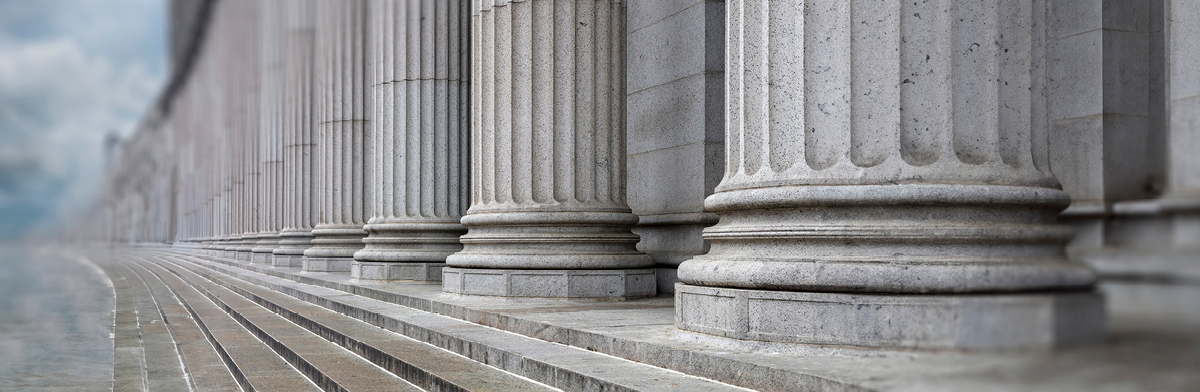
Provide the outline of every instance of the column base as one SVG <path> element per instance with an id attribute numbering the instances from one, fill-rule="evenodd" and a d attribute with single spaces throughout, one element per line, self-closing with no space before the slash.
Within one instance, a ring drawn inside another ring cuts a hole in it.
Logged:
<path id="1" fill-rule="evenodd" d="M 175 250 L 183 252 L 192 253 L 198 253 L 202 251 L 201 245 L 199 243 L 186 241 L 176 241 L 170 246 Z"/>
<path id="2" fill-rule="evenodd" d="M 657 289 L 662 293 L 674 293 L 675 288 L 675 284 L 680 282 L 678 278 L 678 268 L 660 267 L 656 267 Z"/>
<path id="3" fill-rule="evenodd" d="M 273 267 L 303 267 L 303 254 L 281 254 L 275 253 L 272 258 L 271 263 Z"/>
<path id="4" fill-rule="evenodd" d="M 371 262 L 355 261 L 351 267 L 351 277 L 356 279 L 369 280 L 401 280 L 424 281 L 442 281 L 442 269 L 446 267 L 446 263 L 405 263 Z"/>
<path id="5" fill-rule="evenodd" d="M 277 267 L 303 267 L 303 255 L 304 251 L 311 247 L 313 236 L 309 230 L 289 228 L 283 230 L 280 234 L 280 240 L 278 246 L 271 252 L 275 255 L 272 260 L 272 266 Z"/>
<path id="6" fill-rule="evenodd" d="M 592 298 L 623 299 L 653 296 L 657 294 L 655 269 L 563 270 L 489 269 L 481 269 L 448 267 L 443 269 L 443 291 L 456 294 L 508 297 L 549 298 Z"/>
<path id="7" fill-rule="evenodd" d="M 251 260 L 252 252 L 248 250 L 242 251 L 244 250 L 238 250 L 234 252 L 234 260 L 245 261 L 250 262 Z"/>
<path id="8" fill-rule="evenodd" d="M 906 294 L 857 294 L 718 288 L 681 284 L 676 285 L 676 326 L 682 330 L 745 340 L 793 343 L 903 348 L 982 349 L 1060 346 L 1100 340 L 1106 335 L 1106 316 L 1103 296 L 1094 291 L 1050 292 L 1023 294 L 982 294 L 960 295 Z"/>
<path id="9" fill-rule="evenodd" d="M 274 254 L 269 252 L 260 252 L 256 251 L 251 254 L 251 262 L 254 263 L 273 264 Z"/>
<path id="10" fill-rule="evenodd" d="M 304 257 L 302 261 L 302 271 L 307 272 L 351 272 L 354 258 L 333 258 L 311 257 Z"/>

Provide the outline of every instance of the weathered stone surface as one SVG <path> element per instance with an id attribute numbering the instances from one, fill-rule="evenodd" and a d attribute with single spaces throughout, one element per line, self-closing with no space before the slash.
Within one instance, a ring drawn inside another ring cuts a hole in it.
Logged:
<path id="1" fill-rule="evenodd" d="M 363 247 L 362 239 L 368 234 L 363 228 L 369 216 L 371 187 L 370 183 L 374 144 L 367 110 L 370 106 L 370 96 L 366 82 L 371 69 L 365 53 L 365 26 L 367 14 L 366 0 L 338 1 L 318 1 L 316 32 L 317 49 L 316 72 L 319 102 L 317 126 L 321 162 L 317 169 L 323 177 L 320 214 L 312 233 L 312 246 L 304 251 L 304 267 L 309 271 L 350 271 L 354 253 Z"/>
<path id="2" fill-rule="evenodd" d="M 670 293 L 676 281 L 674 268 L 683 261 L 705 252 L 708 246 L 701 236 L 702 228 L 716 223 L 716 216 L 704 212 L 703 201 L 720 181 L 724 165 L 724 30 L 725 2 L 694 0 L 672 1 L 636 1 L 629 1 L 628 66 L 628 204 L 641 221 L 632 231 L 641 237 L 637 249 L 653 257 L 659 269 L 659 290 Z"/>
<path id="3" fill-rule="evenodd" d="M 612 270 L 592 269 L 570 270 L 539 270 L 463 268 L 446 268 L 442 270 L 444 291 L 457 294 L 508 297 L 565 298 L 632 298 L 652 296 L 657 293 L 655 269 L 620 269 Z"/>
<path id="4" fill-rule="evenodd" d="M 676 324 L 681 329 L 746 340 L 877 347 L 990 349 L 1013 347 L 1064 346 L 1102 339 L 1106 333 L 1104 300 L 1100 295 L 1090 292 L 977 295 L 968 296 L 915 294 L 907 295 L 885 295 L 752 290 L 704 287 L 679 284 L 676 290 Z"/>
<path id="5" fill-rule="evenodd" d="M 625 3 L 618 1 L 556 1 L 537 0 L 520 2 L 477 2 L 472 15 L 473 57 L 472 114 L 472 204 L 461 222 L 470 231 L 460 238 L 464 248 L 446 259 L 451 267 L 510 269 L 604 269 L 643 268 L 654 264 L 650 257 L 634 249 L 639 238 L 629 230 L 638 221 L 625 202 Z M 537 285 L 566 283 L 551 280 Z"/>
<path id="6" fill-rule="evenodd" d="M 1200 347 L 1195 328 L 1187 324 L 1164 324 L 1150 312 L 1113 321 L 1113 337 L 1102 342 L 1044 350 L 990 350 L 869 348 L 737 340 L 698 333 L 681 332 L 674 327 L 674 298 L 667 296 L 626 301 L 570 301 L 539 299 L 488 299 L 484 297 L 446 295 L 439 286 L 421 282 L 361 282 L 341 274 L 306 274 L 294 269 L 278 269 L 223 260 L 212 262 L 188 258 L 204 275 L 235 277 L 405 334 L 432 344 L 451 348 L 506 369 L 523 369 L 519 364 L 532 358 L 524 355 L 547 353 L 540 344 L 533 349 L 507 332 L 576 349 L 574 355 L 599 353 L 760 391 L 844 390 L 1035 390 L 1056 391 L 1066 389 L 1189 390 L 1199 377 L 1193 370 Z M 613 372 L 589 360 L 595 380 L 607 385 Z M 578 364 L 557 357 L 540 363 L 539 369 L 556 369 Z M 534 378 L 543 376 L 541 372 L 524 374 Z"/>
<path id="7" fill-rule="evenodd" d="M 259 149 L 258 161 L 260 175 L 258 186 L 259 195 L 254 215 L 259 229 L 250 260 L 256 263 L 273 264 L 274 251 L 281 239 L 280 232 L 283 228 L 283 182 L 284 120 L 286 75 L 284 68 L 287 44 L 286 12 L 281 12 L 282 3 L 276 0 L 263 0 L 259 2 L 261 20 L 258 26 L 260 30 L 260 76 L 261 80 L 258 123 Z"/>
<path id="8" fill-rule="evenodd" d="M 446 257 L 463 248 L 457 238 L 467 231 L 459 222 L 469 205 L 469 183 L 470 9 L 465 1 L 423 2 L 388 0 L 375 2 L 370 24 L 374 69 L 371 84 L 375 107 L 372 120 L 375 133 L 373 142 L 377 149 L 373 165 L 373 214 L 364 229 L 370 234 L 363 240 L 365 248 L 355 253 L 356 267 L 351 270 L 352 276 L 359 279 L 440 280 L 439 269 L 429 264 L 444 264 Z M 412 266 L 387 267 L 387 263 L 416 263 Z"/>
<path id="9" fill-rule="evenodd" d="M 287 53 L 286 51 L 284 96 L 286 101 L 284 112 L 284 183 L 283 208 L 284 226 L 280 233 L 279 245 L 273 250 L 273 265 L 297 267 L 302 266 L 303 251 L 311 246 L 312 235 L 311 231 L 315 223 L 317 190 L 315 186 L 320 178 L 316 172 L 316 139 L 314 129 L 313 63 L 314 59 L 315 4 L 313 0 L 284 1 Z"/>
<path id="10" fill-rule="evenodd" d="M 1073 203 L 1060 217 L 1078 231 L 1070 247 L 1084 249 L 1105 246 L 1105 224 L 1111 215 L 1113 203 L 1156 196 L 1163 189 L 1165 145 L 1164 88 L 1165 52 L 1162 44 L 1162 1 L 1129 2 L 1052 0 L 1047 2 L 1047 41 L 1046 106 L 1049 123 L 1051 167 Z"/>
<path id="11" fill-rule="evenodd" d="M 930 295 L 926 309 L 961 309 L 889 313 L 895 320 L 857 322 L 847 307 L 808 317 L 794 317 L 763 334 L 738 334 L 744 339 L 861 345 L 889 345 L 888 321 L 905 328 L 968 311 L 980 315 L 969 320 L 999 320 L 1011 315 L 1002 298 L 1055 289 L 1087 295 L 1096 278 L 1089 269 L 1064 257 L 1063 246 L 1072 233 L 1055 219 L 1070 200 L 1049 171 L 1045 127 L 1030 120 L 1043 86 L 1035 85 L 1045 48 L 1033 26 L 1045 23 L 1032 1 L 936 2 L 857 6 L 848 1 L 816 4 L 747 1 L 728 5 L 726 175 L 705 207 L 720 216 L 720 223 L 703 231 L 711 250 L 680 265 L 678 278 L 687 285 L 748 289 L 797 309 L 834 293 L 927 295 L 931 293 L 997 293 L 999 299 L 968 304 Z M 929 336 L 925 343 L 950 347 L 1019 346 L 1092 339 L 1103 336 L 1088 328 L 1047 333 L 1043 324 L 1015 319 L 1011 329 L 973 328 L 969 340 Z M 712 311 L 716 301 L 680 301 L 676 303 L 680 329 L 706 332 L 704 322 L 689 322 L 688 316 L 709 313 L 726 322 L 741 310 Z M 1061 310 L 1062 314 L 1087 313 L 1093 303 L 1067 302 L 1083 310 Z M 766 322 L 765 314 L 739 324 Z M 865 299 L 863 305 L 876 305 L 880 300 Z"/>

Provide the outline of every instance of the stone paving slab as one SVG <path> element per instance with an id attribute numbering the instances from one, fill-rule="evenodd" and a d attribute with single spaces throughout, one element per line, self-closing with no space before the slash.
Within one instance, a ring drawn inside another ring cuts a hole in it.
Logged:
<path id="1" fill-rule="evenodd" d="M 1113 320 L 1110 336 L 1104 343 L 1053 350 L 991 351 L 926 350 L 877 350 L 857 347 L 748 342 L 677 331 L 673 326 L 674 311 L 671 297 L 624 301 L 503 300 L 443 294 L 437 285 L 414 282 L 358 282 L 343 274 L 301 273 L 298 269 L 261 267 L 213 257 L 201 257 L 170 252 L 204 267 L 279 290 L 290 282 L 324 287 L 309 294 L 294 294 L 304 300 L 319 300 L 317 292 L 339 291 L 446 316 L 549 341 L 593 350 L 614 356 L 750 388 L 769 391 L 806 390 L 1027 390 L 1160 390 L 1189 391 L 1200 382 L 1200 332 L 1163 332 L 1169 326 L 1133 320 Z M 597 318 L 598 311 L 620 316 Z"/>

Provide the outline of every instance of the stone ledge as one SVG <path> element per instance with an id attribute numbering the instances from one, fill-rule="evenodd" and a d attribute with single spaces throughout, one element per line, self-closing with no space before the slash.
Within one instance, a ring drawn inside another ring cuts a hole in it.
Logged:
<path id="1" fill-rule="evenodd" d="M 303 256 L 298 254 L 279 254 L 277 253 L 273 256 L 271 264 L 276 267 L 303 267 Z"/>
<path id="2" fill-rule="evenodd" d="M 1105 334 L 1105 313 L 1103 296 L 1094 292 L 1015 294 L 931 295 L 855 294 L 758 290 L 705 287 L 680 283 L 676 285 L 676 324 L 679 329 L 737 339 L 770 342 L 909 348 L 963 348 L 978 349 L 1059 346 L 1101 340 Z"/>
<path id="3" fill-rule="evenodd" d="M 413 263 L 371 262 L 355 261 L 351 266 L 351 277 L 356 279 L 369 280 L 401 280 L 424 281 L 442 281 L 442 269 L 446 267 L 446 263 Z"/>
<path id="4" fill-rule="evenodd" d="M 479 269 L 447 267 L 443 271 L 443 290 L 452 294 L 507 297 L 553 298 L 629 298 L 648 297 L 657 295 L 655 269 L 572 270 Z"/>
<path id="5" fill-rule="evenodd" d="M 251 260 L 253 263 L 270 264 L 274 264 L 273 258 L 274 258 L 273 253 L 267 252 L 253 252 L 251 255 Z"/>
<path id="6" fill-rule="evenodd" d="M 306 272 L 347 272 L 351 271 L 354 260 L 351 258 L 323 258 L 303 257 L 302 262 L 302 270 Z"/>

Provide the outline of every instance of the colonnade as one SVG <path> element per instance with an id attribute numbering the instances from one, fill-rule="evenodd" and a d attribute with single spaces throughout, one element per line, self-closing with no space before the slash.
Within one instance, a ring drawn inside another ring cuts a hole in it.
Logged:
<path id="1" fill-rule="evenodd" d="M 109 184 L 131 174 L 169 185 L 150 202 L 111 190 L 94 226 L 116 233 L 149 226 L 154 235 L 104 236 L 105 241 L 165 242 L 188 251 L 316 273 L 348 273 L 353 279 L 441 281 L 444 292 L 507 297 L 631 299 L 675 291 L 676 324 L 680 330 L 747 340 L 869 346 L 979 348 L 1062 345 L 1099 339 L 1105 332 L 1105 303 L 1092 268 L 1065 252 L 1074 232 L 1057 218 L 1073 199 L 1056 178 L 1060 131 L 1052 96 L 1062 88 L 1056 26 L 1065 25 L 1062 6 L 1041 0 L 926 1 L 922 2 L 733 0 L 699 3 L 701 20 L 723 15 L 723 28 L 707 22 L 698 28 L 704 44 L 674 57 L 645 49 L 674 36 L 640 37 L 667 24 L 639 19 L 631 32 L 632 7 L 665 20 L 685 14 L 635 0 L 262 0 L 214 2 L 192 65 L 176 75 L 182 85 L 125 148 Z M 1197 244 L 1195 142 L 1200 129 L 1195 34 L 1200 8 L 1169 0 L 1163 6 L 1163 72 L 1166 193 L 1155 201 L 1157 222 L 1169 222 L 1173 247 L 1188 248 Z M 703 210 L 674 208 L 700 199 L 671 199 L 673 183 L 646 182 L 660 173 L 685 172 L 637 140 L 672 151 L 699 134 L 701 163 L 724 151 L 723 179 L 717 184 L 703 172 L 670 180 L 704 189 Z M 662 102 L 640 98 L 687 79 L 659 77 L 675 70 L 661 58 L 700 68 L 701 95 L 677 94 Z M 699 106 L 707 124 L 695 129 L 647 120 L 646 112 L 681 113 L 680 101 Z M 141 150 L 154 151 L 165 169 L 149 173 L 130 164 Z M 154 226 L 131 222 L 130 217 L 152 211 Z M 636 232 L 651 233 L 655 241 L 639 250 Z M 713 223 L 701 238 L 679 232 Z M 723 84 L 706 81 L 723 71 Z"/>

